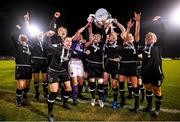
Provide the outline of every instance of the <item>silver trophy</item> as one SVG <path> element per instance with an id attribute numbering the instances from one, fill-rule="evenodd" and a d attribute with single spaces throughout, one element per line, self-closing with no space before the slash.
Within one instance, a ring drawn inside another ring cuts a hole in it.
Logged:
<path id="1" fill-rule="evenodd" d="M 95 25 L 99 28 L 102 28 L 104 25 L 104 29 L 105 28 L 109 27 L 107 26 L 110 25 L 113 19 L 112 19 L 111 15 L 106 9 L 102 8 L 101 8 L 97 10 L 94 17 L 94 21 Z"/>
<path id="2" fill-rule="evenodd" d="M 102 8 L 101 8 L 97 10 L 95 14 L 89 14 L 89 18 L 88 16 L 87 20 L 90 24 L 91 23 L 94 21 L 95 25 L 99 28 L 105 28 L 107 32 L 110 28 L 114 31 L 114 28 L 117 28 L 113 26 L 112 20 L 113 21 L 114 20 L 111 16 L 111 15 L 106 9 Z"/>

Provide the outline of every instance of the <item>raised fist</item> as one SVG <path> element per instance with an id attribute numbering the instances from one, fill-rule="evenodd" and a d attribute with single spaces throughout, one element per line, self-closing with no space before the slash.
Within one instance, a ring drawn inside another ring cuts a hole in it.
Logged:
<path id="1" fill-rule="evenodd" d="M 136 21 L 140 21 L 141 17 L 141 13 L 138 13 L 134 12 L 134 20 Z"/>
<path id="2" fill-rule="evenodd" d="M 59 13 L 61 12 L 55 12 L 54 15 L 55 18 L 59 18 L 61 14 Z"/>
<path id="3" fill-rule="evenodd" d="M 49 37 L 53 36 L 55 33 L 54 31 L 50 30 L 47 32 L 46 31 L 46 35 Z"/>
<path id="4" fill-rule="evenodd" d="M 162 17 L 160 16 L 156 16 L 151 20 L 156 21 L 158 20 Z"/>
<path id="5" fill-rule="evenodd" d="M 21 29 L 20 25 L 16 25 L 17 30 L 18 29 Z"/>
<path id="6" fill-rule="evenodd" d="M 130 28 L 134 25 L 134 21 L 133 23 L 132 19 L 130 19 L 127 24 L 127 27 Z"/>
<path id="7" fill-rule="evenodd" d="M 29 21 L 29 14 L 28 11 L 26 15 L 24 15 L 24 17 L 25 21 Z"/>

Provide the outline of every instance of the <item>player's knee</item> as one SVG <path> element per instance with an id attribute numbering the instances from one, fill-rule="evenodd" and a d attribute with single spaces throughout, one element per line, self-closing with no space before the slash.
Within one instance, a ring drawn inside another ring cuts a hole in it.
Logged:
<path id="1" fill-rule="evenodd" d="M 147 91 L 153 91 L 153 86 L 150 84 L 145 84 L 145 87 Z"/>
<path id="2" fill-rule="evenodd" d="M 90 90 L 91 91 L 95 91 L 96 83 L 94 82 L 89 82 Z"/>
<path id="3" fill-rule="evenodd" d="M 95 78 L 90 78 L 90 80 L 89 78 L 90 82 L 95 82 Z"/>
<path id="4" fill-rule="evenodd" d="M 154 91 L 155 95 L 158 96 L 162 96 L 161 88 L 155 88 Z"/>
<path id="5" fill-rule="evenodd" d="M 65 92 L 66 91 L 68 92 L 72 90 L 71 86 L 66 86 Z"/>
<path id="6" fill-rule="evenodd" d="M 101 78 L 98 79 L 98 84 L 103 84 L 103 79 Z"/>

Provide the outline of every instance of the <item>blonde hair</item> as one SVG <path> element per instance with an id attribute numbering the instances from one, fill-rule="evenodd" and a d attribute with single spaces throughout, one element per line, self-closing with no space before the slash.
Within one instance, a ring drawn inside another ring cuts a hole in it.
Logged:
<path id="1" fill-rule="evenodd" d="M 22 42 L 21 37 L 22 39 L 22 37 L 26 39 L 26 43 L 28 41 L 28 37 L 26 35 L 22 34 L 20 34 L 18 40 L 20 42 Z"/>
<path id="2" fill-rule="evenodd" d="M 68 33 L 67 28 L 66 28 L 62 26 L 58 28 L 58 34 L 61 30 L 65 30 L 66 32 L 67 33 Z"/>
<path id="3" fill-rule="evenodd" d="M 67 40 L 71 40 L 72 42 L 72 38 L 70 37 L 65 37 L 64 41 L 63 42 Z"/>
<path id="4" fill-rule="evenodd" d="M 112 32 L 108 35 L 111 36 L 114 34 L 117 36 L 119 34 L 115 32 Z"/>
<path id="5" fill-rule="evenodd" d="M 151 32 L 148 32 L 145 37 L 145 44 L 147 44 L 147 35 L 151 35 L 153 38 L 152 42 L 155 43 L 157 41 L 157 37 L 155 33 Z"/>

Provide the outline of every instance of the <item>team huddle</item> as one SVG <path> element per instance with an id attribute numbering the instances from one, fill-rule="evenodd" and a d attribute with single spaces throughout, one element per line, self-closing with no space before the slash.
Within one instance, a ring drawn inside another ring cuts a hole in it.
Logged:
<path id="1" fill-rule="evenodd" d="M 108 97 L 108 88 L 109 78 L 113 94 L 112 109 L 118 109 L 118 93 L 120 93 L 120 108 L 124 107 L 126 98 L 129 99 L 134 99 L 134 111 L 138 113 L 139 107 L 139 97 L 141 92 L 141 101 L 144 101 L 145 95 L 147 102 L 147 107 L 143 109 L 143 111 L 150 112 L 152 116 L 157 116 L 159 115 L 162 98 L 161 86 L 163 81 L 164 76 L 162 70 L 161 50 L 163 45 L 163 40 L 157 40 L 156 34 L 152 32 L 147 33 L 144 40 L 144 45 L 140 45 L 140 33 L 140 27 L 141 13 L 134 13 L 134 20 L 130 19 L 127 23 L 127 29 L 115 19 L 112 19 L 109 23 L 105 20 L 101 21 L 100 25 L 95 26 L 101 26 L 102 33 L 93 34 L 93 22 L 95 22 L 95 18 L 93 16 L 89 16 L 87 20 L 87 24 L 78 30 L 72 37 L 68 36 L 67 28 L 63 27 L 64 26 L 57 27 L 57 21 L 61 14 L 56 11 L 47 32 L 39 32 L 34 36 L 30 34 L 29 13 L 24 16 L 25 26 L 23 28 L 17 24 L 11 35 L 16 50 L 15 54 L 16 64 L 15 77 L 17 81 L 16 100 L 16 105 L 19 107 L 26 102 L 30 86 L 30 82 L 33 73 L 35 93 L 34 99 L 38 101 L 40 96 L 39 87 L 39 76 L 41 71 L 42 76 L 43 94 L 47 100 L 48 106 L 48 121 L 54 121 L 53 111 L 53 107 L 60 88 L 63 101 L 63 107 L 67 109 L 72 109 L 68 101 L 69 97 L 72 97 L 74 106 L 78 104 L 78 98 L 80 98 L 85 80 L 89 81 L 88 82 L 89 91 L 92 97 L 90 102 L 92 106 L 95 106 L 96 100 L 96 93 L 98 96 L 98 102 L 100 107 L 104 107 L 104 103 Z M 164 30 L 164 25 L 160 20 L 160 16 L 155 16 L 152 21 L 160 23 L 160 27 Z M 125 98 L 125 81 L 127 81 L 129 95 Z M 152 112 L 152 106 L 153 92 L 155 95 L 155 110 Z M 86 30 L 88 33 L 88 38 L 84 39 L 82 32 Z M 135 31 L 134 36 L 131 32 L 134 25 L 135 25 Z M 113 26 L 115 26 L 120 30 L 116 32 Z M 165 35 L 165 31 L 162 31 L 161 36 Z M 145 85 L 146 94 L 144 92 L 144 87 Z"/>

